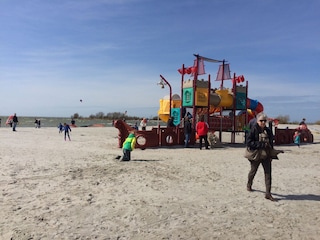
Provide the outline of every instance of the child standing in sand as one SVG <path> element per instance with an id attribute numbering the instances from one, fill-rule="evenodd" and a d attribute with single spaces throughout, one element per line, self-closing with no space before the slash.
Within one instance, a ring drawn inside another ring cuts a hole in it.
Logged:
<path id="1" fill-rule="evenodd" d="M 71 129 L 69 125 L 65 123 L 64 124 L 64 133 L 65 131 L 64 138 L 65 142 L 66 141 L 66 137 L 67 135 L 70 142 L 71 140 L 69 133 L 69 130 L 71 133 Z"/>
<path id="2" fill-rule="evenodd" d="M 122 150 L 123 148 L 123 156 L 121 160 L 122 161 L 130 161 L 131 159 L 131 151 L 133 151 L 135 147 L 136 139 L 135 134 L 134 132 L 130 132 L 128 136 L 124 142 L 123 145 Z"/>
<path id="3" fill-rule="evenodd" d="M 64 128 L 62 124 L 60 122 L 58 126 L 59 131 L 59 135 L 62 131 L 63 133 Z"/>
<path id="4" fill-rule="evenodd" d="M 300 133 L 297 131 L 295 131 L 295 133 L 293 137 L 294 144 L 298 146 L 299 148 L 300 146 Z"/>

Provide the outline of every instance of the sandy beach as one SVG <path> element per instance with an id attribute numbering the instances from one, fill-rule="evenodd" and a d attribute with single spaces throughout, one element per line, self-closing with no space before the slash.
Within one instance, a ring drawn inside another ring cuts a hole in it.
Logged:
<path id="1" fill-rule="evenodd" d="M 65 141 L 57 128 L 51 127 L 38 129 L 18 126 L 16 133 L 9 128 L 0 128 L 0 141 L 1 155 L 0 182 L 1 186 L 0 239 L 9 240 L 46 239 L 136 239 L 189 239 L 319 239 L 320 233 L 320 133 L 319 126 L 310 127 L 314 136 L 314 144 L 304 144 L 299 148 L 293 145 L 275 146 L 285 152 L 273 161 L 273 175 L 272 194 L 279 201 L 275 202 L 264 199 L 265 190 L 263 168 L 260 166 L 253 185 L 254 192 L 247 192 L 246 186 L 249 163 L 243 156 L 244 144 L 225 144 L 221 147 L 209 150 L 200 150 L 196 147 L 187 149 L 180 147 L 147 149 L 143 150 L 137 149 L 132 152 L 132 162 L 119 162 L 114 158 L 122 153 L 118 146 L 118 130 L 112 127 L 92 128 L 73 128 L 71 134 L 72 141 Z"/>

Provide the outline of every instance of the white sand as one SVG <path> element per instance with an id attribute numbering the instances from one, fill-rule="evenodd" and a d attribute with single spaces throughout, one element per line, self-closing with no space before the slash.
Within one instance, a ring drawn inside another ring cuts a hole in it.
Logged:
<path id="1" fill-rule="evenodd" d="M 264 177 L 261 165 L 255 179 L 252 193 L 246 191 L 246 185 L 249 163 L 243 156 L 243 146 L 226 145 L 222 148 L 207 150 L 176 148 L 138 149 L 132 152 L 132 162 L 117 162 L 114 157 L 121 154 L 121 149 L 117 148 L 117 138 L 118 130 L 114 128 L 72 128 L 71 141 L 65 141 L 56 128 L 45 128 L 39 129 L 18 127 L 16 133 L 7 128 L 0 128 L 0 145 L 1 155 L 0 182 L 1 186 L 0 239 L 138 239 L 298 239 L 320 239 L 320 161 L 319 157 L 320 145 L 320 136 L 319 131 L 314 132 L 315 144 L 304 144 L 299 148 L 295 146 L 277 146 L 286 153 L 279 155 L 280 160 L 273 160 L 273 195 L 278 201 L 272 202 L 264 198 Z"/>

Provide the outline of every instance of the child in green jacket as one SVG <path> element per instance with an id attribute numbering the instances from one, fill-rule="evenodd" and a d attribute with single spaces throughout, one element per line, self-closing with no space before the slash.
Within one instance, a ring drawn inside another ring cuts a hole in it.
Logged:
<path id="1" fill-rule="evenodd" d="M 131 151 L 133 151 L 135 147 L 136 141 L 135 133 L 134 132 L 130 132 L 128 136 L 124 142 L 122 147 L 123 151 L 123 156 L 121 160 L 122 161 L 130 161 L 131 159 Z"/>

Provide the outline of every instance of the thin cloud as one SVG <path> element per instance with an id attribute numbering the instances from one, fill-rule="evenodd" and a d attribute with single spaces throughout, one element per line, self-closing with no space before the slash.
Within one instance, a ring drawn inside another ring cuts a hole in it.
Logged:
<path id="1" fill-rule="evenodd" d="M 297 112 L 293 105 L 299 106 L 299 115 L 313 114 L 308 119 L 318 120 L 314 110 L 318 100 L 319 84 L 317 80 L 320 44 L 318 40 L 320 36 L 316 25 L 320 20 L 317 10 L 320 6 L 319 1 L 311 0 L 307 4 L 296 1 L 288 3 L 274 0 L 262 1 L 245 0 L 240 2 L 235 0 L 215 1 L 198 1 L 194 0 L 182 1 L 114 0 L 95 0 L 49 1 L 31 0 L 17 4 L 11 1 L 1 2 L 0 26 L 2 30 L 0 38 L 0 94 L 5 99 L 10 99 L 13 83 L 15 98 L 8 104 L 0 103 L 2 116 L 13 112 L 26 115 L 69 116 L 77 111 L 84 116 L 101 111 L 106 112 L 110 109 L 121 109 L 126 108 L 141 112 L 145 116 L 156 115 L 160 97 L 170 94 L 168 88 L 161 89 L 156 84 L 161 73 L 170 82 L 174 93 L 181 94 L 181 76 L 177 71 L 182 65 L 193 66 L 194 53 L 217 59 L 225 59 L 230 63 L 232 73 L 243 74 L 249 82 L 249 97 L 261 101 L 267 111 L 274 115 L 281 112 L 293 115 Z M 206 63 L 206 70 L 214 79 L 217 72 L 218 64 Z M 80 98 L 85 98 L 82 108 L 78 108 Z M 219 87 L 219 82 L 213 82 L 213 87 Z M 226 82 L 225 87 L 231 87 L 230 82 Z"/>

